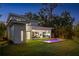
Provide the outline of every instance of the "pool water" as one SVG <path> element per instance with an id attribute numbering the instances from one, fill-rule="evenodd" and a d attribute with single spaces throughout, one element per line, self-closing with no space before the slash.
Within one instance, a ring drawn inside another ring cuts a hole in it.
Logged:
<path id="1" fill-rule="evenodd" d="M 56 38 L 53 39 L 44 41 L 45 42 L 49 43 L 56 42 L 60 42 L 60 39 Z"/>

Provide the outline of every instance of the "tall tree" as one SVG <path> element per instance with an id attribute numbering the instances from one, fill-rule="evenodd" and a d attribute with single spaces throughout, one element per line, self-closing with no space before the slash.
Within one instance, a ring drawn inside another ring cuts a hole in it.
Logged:
<path id="1" fill-rule="evenodd" d="M 49 22 L 47 20 L 47 16 L 43 10 L 44 9 L 40 9 L 39 13 L 38 14 L 39 18 L 37 19 L 40 21 L 39 25 L 43 26 L 47 26 Z"/>
<path id="2" fill-rule="evenodd" d="M 73 27 L 74 17 L 73 19 L 68 11 L 63 11 L 65 12 L 62 12 L 60 16 L 53 16 L 53 19 L 50 23 L 50 27 L 51 25 L 53 29 L 54 27 L 54 30 L 53 31 L 55 36 L 57 37 L 68 38 L 72 38 L 73 32 Z M 70 34 L 71 34 L 71 35 L 70 36 Z"/>
<path id="3" fill-rule="evenodd" d="M 67 37 L 65 38 L 72 38 L 73 32 L 73 25 L 74 19 L 70 14 L 68 11 L 65 11 L 61 13 L 61 22 L 62 26 L 65 31 L 63 34 Z M 71 34 L 71 35 L 70 36 L 70 34 Z"/>
<path id="4" fill-rule="evenodd" d="M 39 15 L 40 23 L 43 27 L 44 26 L 52 27 L 51 22 L 54 17 L 54 13 L 53 15 L 54 10 L 57 6 L 58 5 L 54 3 L 51 3 L 47 4 L 43 4 L 43 8 L 41 8 L 38 15 Z"/>
<path id="5" fill-rule="evenodd" d="M 48 20 L 50 20 L 51 22 L 53 15 L 54 17 L 54 11 L 57 6 L 57 4 L 55 3 L 50 3 L 46 4 L 42 4 L 44 5 L 43 10 L 48 16 Z"/>

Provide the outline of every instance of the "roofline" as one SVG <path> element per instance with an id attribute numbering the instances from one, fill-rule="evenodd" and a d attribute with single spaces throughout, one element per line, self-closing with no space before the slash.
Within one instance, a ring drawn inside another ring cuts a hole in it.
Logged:
<path id="1" fill-rule="evenodd" d="M 51 31 L 52 28 L 51 27 L 47 27 L 39 26 L 31 26 L 34 27 L 39 28 L 50 29 Z"/>
<path id="2" fill-rule="evenodd" d="M 27 19 L 28 22 L 28 19 L 22 15 L 20 15 L 13 13 L 9 13 L 8 15 L 7 22 L 6 20 L 7 25 L 12 21 L 9 21 L 10 17 L 12 16 L 21 18 L 26 19 Z"/>
<path id="3" fill-rule="evenodd" d="M 14 14 L 16 13 L 9 13 L 7 20 L 7 23 L 11 15 L 12 16 L 18 17 L 26 19 L 28 19 L 22 15 Z"/>

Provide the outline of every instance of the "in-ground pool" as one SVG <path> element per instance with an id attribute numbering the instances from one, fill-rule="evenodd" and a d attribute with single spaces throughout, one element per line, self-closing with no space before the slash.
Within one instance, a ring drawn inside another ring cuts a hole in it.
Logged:
<path id="1" fill-rule="evenodd" d="M 60 39 L 58 38 L 52 38 L 54 39 L 44 41 L 42 42 L 51 43 L 56 42 L 60 42 Z"/>

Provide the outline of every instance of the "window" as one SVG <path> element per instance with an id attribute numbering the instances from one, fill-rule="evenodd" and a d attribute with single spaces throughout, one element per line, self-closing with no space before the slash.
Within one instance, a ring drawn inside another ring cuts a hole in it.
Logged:
<path id="1" fill-rule="evenodd" d="M 46 37 L 46 32 L 43 32 L 43 37 Z"/>
<path id="2" fill-rule="evenodd" d="M 39 32 L 32 32 L 32 38 L 39 38 Z"/>

